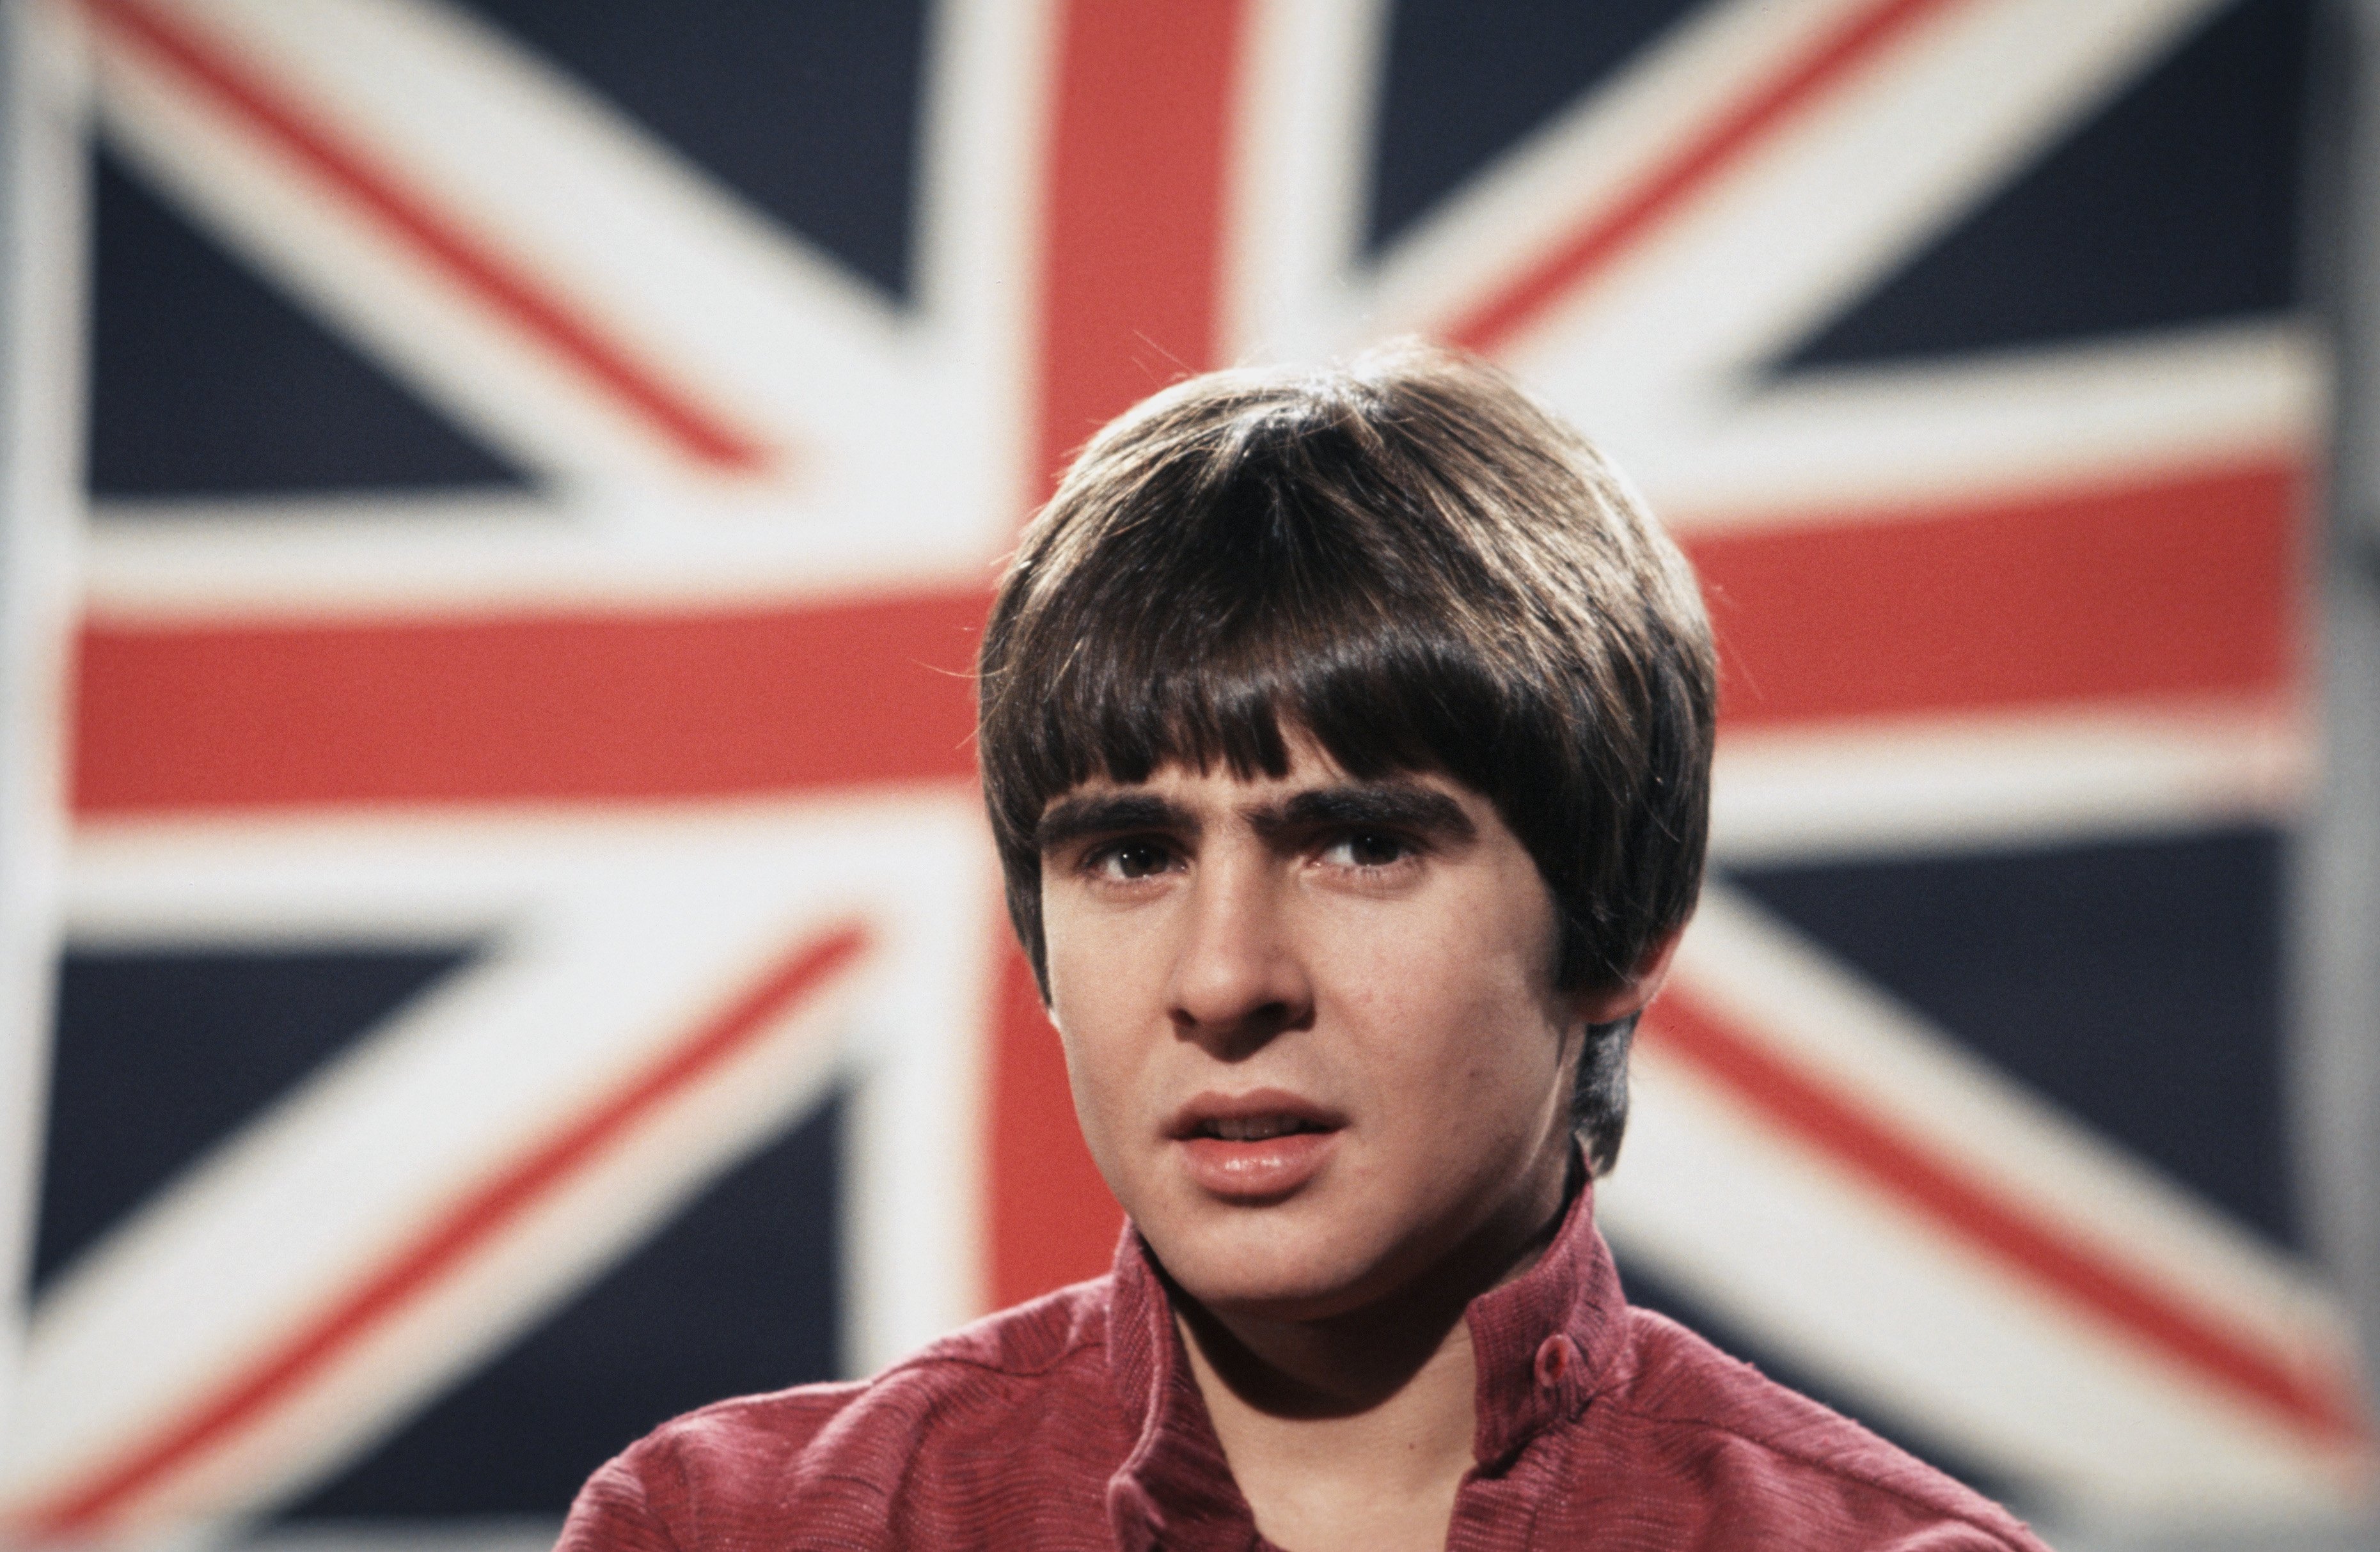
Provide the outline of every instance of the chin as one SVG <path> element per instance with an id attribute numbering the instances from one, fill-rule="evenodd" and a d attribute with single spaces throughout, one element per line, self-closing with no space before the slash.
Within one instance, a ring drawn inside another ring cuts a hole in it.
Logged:
<path id="1" fill-rule="evenodd" d="M 1358 1286 L 1326 1276 L 1318 1276 L 1309 1267 L 1277 1275 L 1234 1275 L 1193 1282 L 1175 1277 L 1176 1283 L 1201 1306 L 1217 1313 L 1266 1321 L 1305 1322 L 1323 1320 L 1350 1313 L 1371 1302 Z"/>
<path id="2" fill-rule="evenodd" d="M 1299 1230 L 1292 1221 L 1208 1222 L 1168 1226 L 1172 1231 L 1143 1230 L 1170 1278 L 1184 1292 L 1208 1308 L 1269 1319 L 1304 1320 L 1327 1318 L 1361 1306 L 1379 1295 L 1380 1258 Z"/>

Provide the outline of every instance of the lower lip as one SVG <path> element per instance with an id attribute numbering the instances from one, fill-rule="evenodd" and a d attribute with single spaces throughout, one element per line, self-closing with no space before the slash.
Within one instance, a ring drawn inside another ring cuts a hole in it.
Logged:
<path id="1" fill-rule="evenodd" d="M 1232 1141 L 1201 1135 L 1178 1141 L 1188 1174 L 1194 1182 L 1212 1195 L 1245 1201 L 1281 1197 L 1303 1187 L 1320 1170 L 1337 1143 L 1336 1131 L 1296 1132 L 1257 1141 Z"/>

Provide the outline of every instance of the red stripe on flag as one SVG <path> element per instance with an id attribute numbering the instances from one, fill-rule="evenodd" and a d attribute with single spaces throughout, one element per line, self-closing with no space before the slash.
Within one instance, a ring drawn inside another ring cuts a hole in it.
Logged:
<path id="1" fill-rule="evenodd" d="M 1484 354 L 1500 350 L 1655 226 L 1671 216 L 1735 160 L 1910 30 L 1959 0 L 1882 0 L 1854 12 L 1736 102 L 1727 104 L 1694 136 L 1569 234 L 1493 297 L 1442 327 L 1442 337 Z"/>
<path id="2" fill-rule="evenodd" d="M 1111 1263 L 1123 1216 L 1088 1153 L 1076 1120 L 1061 1040 L 1041 1003 L 1033 973 L 1002 916 L 999 935 L 990 1101 L 996 1165 L 990 1181 L 990 1290 L 995 1308 L 1019 1303 L 1062 1285 L 1103 1274 Z"/>
<path id="3" fill-rule="evenodd" d="M 1709 597 L 1727 669 L 1726 718 L 1734 726 L 1762 726 L 1841 718 L 2009 709 L 2162 697 L 2268 697 L 2298 682 L 2304 475 L 2296 466 L 2276 462 L 2110 487 L 1786 529 L 1689 537 L 1686 544 Z"/>
<path id="4" fill-rule="evenodd" d="M 680 386 L 518 264 L 437 207 L 436 201 L 237 59 L 235 52 L 158 6 L 137 0 L 80 0 L 87 11 L 118 41 L 132 45 L 330 188 L 426 264 L 582 375 L 589 384 L 695 462 L 736 474 L 755 474 L 771 460 L 771 451 Z"/>
<path id="5" fill-rule="evenodd" d="M 1645 1025 L 1645 1039 L 1725 1089 L 1747 1109 L 1949 1234 L 1959 1243 L 1995 1260 L 2049 1293 L 2084 1310 L 2178 1366 L 2324 1442 L 2362 1442 L 2366 1425 L 2339 1376 L 2305 1372 L 2287 1357 L 2266 1352 L 2253 1334 L 2228 1330 L 2129 1268 L 2102 1256 L 2094 1245 L 1972 1179 L 1773 1049 L 1767 1049 L 1695 1001 L 1689 988 L 1673 987 L 1656 1005 Z"/>
<path id="6" fill-rule="evenodd" d="M 971 658 L 988 600 L 968 589 L 771 611 L 552 615 L 486 620 L 221 624 L 90 622 L 80 636 L 73 786 L 77 812 L 93 817 L 334 805 L 631 801 L 773 793 L 889 781 L 965 779 L 973 773 Z"/>
<path id="7" fill-rule="evenodd" d="M 867 932 L 847 925 L 803 942 L 718 1013 L 567 1125 L 492 1176 L 261 1358 L 229 1378 L 122 1455 L 21 1515 L 17 1528 L 31 1545 L 87 1535 L 124 1511 L 133 1500 L 266 1415 L 456 1269 L 469 1255 L 562 1188 L 651 1113 L 758 1042 L 787 1013 L 852 964 L 868 947 Z"/>
<path id="8" fill-rule="evenodd" d="M 79 813 L 100 817 L 368 803 L 607 802 L 747 794 L 899 780 L 963 779 L 972 771 L 969 662 L 986 598 L 973 589 L 791 610 L 243 625 L 91 622 L 83 632 L 76 720 L 75 799 Z M 2301 665 L 2298 589 L 2303 472 L 2279 464 L 1919 515 L 1693 539 L 1729 666 L 1728 719 L 1739 726 L 2184 697 L 2266 697 L 2293 685 Z"/>
<path id="9" fill-rule="evenodd" d="M 1061 15 L 1041 258 L 1038 414 L 1031 500 L 1045 500 L 1071 453 L 1102 424 L 1170 380 L 1215 366 L 1221 351 L 1220 303 L 1232 95 L 1246 21 L 1245 0 L 1202 0 L 1157 11 L 1099 0 L 1071 0 Z M 1042 1012 L 1029 970 L 1012 948 L 1002 954 L 988 1020 L 993 1041 L 986 1209 L 989 1288 L 1005 1304 L 1106 1269 L 1121 1215 L 1079 1139 L 1056 1036 Z"/>
<path id="10" fill-rule="evenodd" d="M 1220 358 L 1219 304 L 1230 113 L 1245 18 L 1243 0 L 1204 0 L 1160 8 L 1077 0 L 1063 10 L 1050 152 L 1041 270 L 1038 434 L 1032 501 L 1044 499 L 1072 452 L 1103 423 L 1175 377 L 1207 370 Z"/>

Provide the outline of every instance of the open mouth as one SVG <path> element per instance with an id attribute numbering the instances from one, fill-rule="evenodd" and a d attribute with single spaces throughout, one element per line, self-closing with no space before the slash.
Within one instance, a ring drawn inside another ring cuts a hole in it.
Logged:
<path id="1" fill-rule="evenodd" d="M 1278 1203 L 1294 1194 L 1325 1173 L 1351 1122 L 1346 1115 L 1290 1089 L 1264 1088 L 1234 1094 L 1210 1092 L 1197 1097 L 1179 1111 L 1167 1130 L 1180 1150 L 1174 1156 L 1189 1180 L 1215 1198 L 1247 1204 Z"/>
<path id="2" fill-rule="evenodd" d="M 1252 1144 L 1310 1134 L 1337 1132 L 1347 1124 L 1347 1117 L 1328 1106 L 1286 1088 L 1267 1087 L 1233 1094 L 1210 1091 L 1196 1097 L 1177 1111 L 1165 1127 L 1166 1135 L 1180 1141 L 1204 1140 L 1237 1144 Z"/>
<path id="3" fill-rule="evenodd" d="M 1332 1130 L 1318 1122 L 1293 1116 L 1251 1116 L 1247 1117 L 1214 1118 L 1199 1122 L 1191 1134 L 1230 1142 L 1258 1142 L 1287 1135 Z"/>

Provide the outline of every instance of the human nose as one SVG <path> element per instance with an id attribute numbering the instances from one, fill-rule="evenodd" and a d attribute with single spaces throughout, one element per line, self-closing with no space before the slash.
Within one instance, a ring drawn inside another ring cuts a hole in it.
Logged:
<path id="1" fill-rule="evenodd" d="M 1169 995 L 1170 1013 L 1179 1032 L 1228 1055 L 1261 1045 L 1274 1035 L 1306 1022 L 1311 1012 L 1311 988 L 1272 870 L 1254 857 L 1214 858 L 1193 877 L 1187 930 L 1173 965 Z"/>

